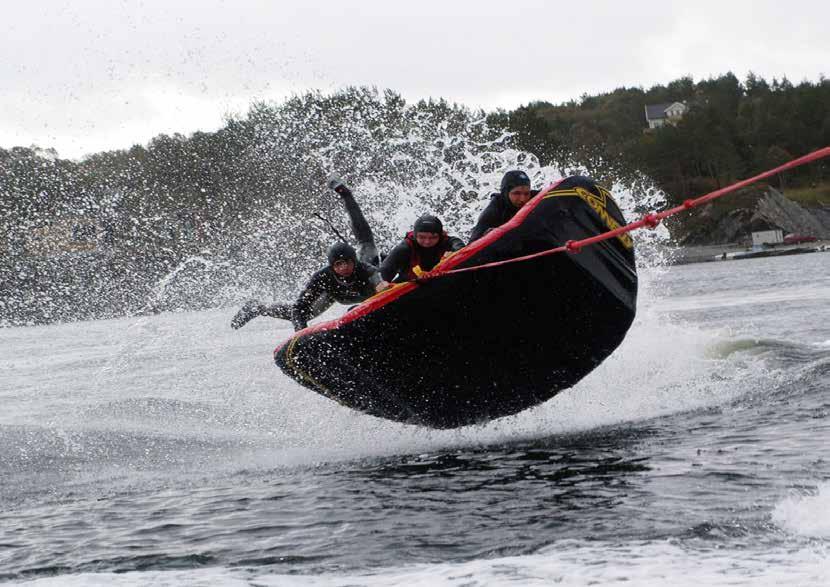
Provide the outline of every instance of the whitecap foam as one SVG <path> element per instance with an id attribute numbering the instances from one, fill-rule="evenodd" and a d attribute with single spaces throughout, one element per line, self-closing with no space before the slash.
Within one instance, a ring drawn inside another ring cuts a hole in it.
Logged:
<path id="1" fill-rule="evenodd" d="M 787 498 L 777 505 L 772 514 L 773 521 L 781 528 L 791 533 L 809 537 L 830 538 L 830 482 L 825 482 L 818 486 L 816 493 L 805 495 L 795 495 Z"/>
<path id="2" fill-rule="evenodd" d="M 770 587 L 787 584 L 803 587 L 825 587 L 830 580 L 830 567 L 827 550 L 822 548 L 781 549 L 776 551 L 738 550 L 697 551 L 666 542 L 619 544 L 591 543 L 580 541 L 563 541 L 532 555 L 473 560 L 461 563 L 419 564 L 340 574 L 276 574 L 253 568 L 212 568 L 183 571 L 161 571 L 67 575 L 39 579 L 20 583 L 31 587 L 117 586 L 128 587 L 140 585 L 203 587 L 211 585 L 255 585 L 287 587 L 324 587 L 409 585 L 413 587 L 489 585 L 494 586 L 547 586 L 552 584 L 575 587 L 594 585 L 627 584 L 647 587 L 668 585 L 696 587 L 700 585 Z"/>

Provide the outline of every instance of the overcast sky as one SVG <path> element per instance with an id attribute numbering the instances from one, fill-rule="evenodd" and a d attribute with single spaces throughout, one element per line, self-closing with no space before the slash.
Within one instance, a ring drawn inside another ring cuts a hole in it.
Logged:
<path id="1" fill-rule="evenodd" d="M 277 100 L 312 88 L 330 92 L 346 85 L 369 85 L 396 90 L 409 100 L 440 96 L 472 107 L 511 108 L 536 100 L 559 102 L 624 86 L 648 87 L 690 74 L 696 80 L 732 71 L 742 80 L 750 70 L 768 79 L 787 76 L 793 83 L 830 74 L 830 1 L 636 1 L 629 2 L 513 0 L 311 1 L 199 0 L 28 0 L 4 2 L 0 17 L 0 147 L 37 145 L 56 148 L 62 157 L 79 157 L 92 152 L 144 143 L 157 134 L 217 129 L 227 113 L 245 113 L 252 99 Z"/>

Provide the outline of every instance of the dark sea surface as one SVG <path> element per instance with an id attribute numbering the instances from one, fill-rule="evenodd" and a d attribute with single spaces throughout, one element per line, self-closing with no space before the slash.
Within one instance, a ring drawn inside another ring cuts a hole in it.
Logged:
<path id="1" fill-rule="evenodd" d="M 387 422 L 350 411 L 295 384 L 273 366 L 270 351 L 290 334 L 286 323 L 262 318 L 235 332 L 228 325 L 234 309 L 0 330 L 0 581 L 36 585 L 757 585 L 830 586 L 830 253 L 815 253 L 789 257 L 699 264 L 643 271 L 638 318 L 620 349 L 582 382 L 536 409 L 484 426 L 438 432 Z M 509 367 L 509 352 L 494 348 L 494 358 Z"/>

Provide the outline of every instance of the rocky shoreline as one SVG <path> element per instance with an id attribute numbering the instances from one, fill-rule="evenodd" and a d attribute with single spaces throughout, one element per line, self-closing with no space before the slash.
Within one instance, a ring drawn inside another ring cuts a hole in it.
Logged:
<path id="1" fill-rule="evenodd" d="M 712 245 L 679 247 L 672 250 L 669 256 L 671 265 L 678 265 L 694 263 L 739 260 L 819 252 L 830 252 L 830 240 L 821 240 L 813 242 L 794 245 L 786 245 L 782 244 L 765 246 L 761 248 L 754 248 L 741 244 L 731 243 L 719 245 Z"/>
<path id="2" fill-rule="evenodd" d="M 760 186 L 743 190 L 730 197 L 715 201 L 699 209 L 692 215 L 680 220 L 677 237 L 682 246 L 742 244 L 751 242 L 751 232 L 780 228 L 784 234 L 792 233 L 812 236 L 821 239 L 830 240 L 830 205 L 806 207 L 790 199 L 782 192 L 770 186 Z"/>
<path id="3" fill-rule="evenodd" d="M 677 238 L 679 245 L 669 256 L 674 264 L 681 264 L 725 260 L 731 260 L 788 255 L 827 250 L 830 246 L 830 206 L 805 207 L 790 199 L 782 192 L 767 184 L 739 192 L 734 199 L 726 199 L 708 204 L 696 214 L 681 221 Z M 818 241 L 796 244 L 779 244 L 751 247 L 752 232 L 779 229 L 785 234 L 797 234 L 815 237 Z"/>

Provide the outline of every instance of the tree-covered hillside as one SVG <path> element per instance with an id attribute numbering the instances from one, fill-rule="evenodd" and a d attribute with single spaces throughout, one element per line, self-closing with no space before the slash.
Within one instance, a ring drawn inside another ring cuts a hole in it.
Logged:
<path id="1" fill-rule="evenodd" d="M 735 180 L 753 175 L 816 149 L 830 145 L 830 80 L 822 78 L 816 83 L 805 81 L 795 86 L 786 79 L 768 81 L 751 74 L 742 83 L 731 72 L 719 77 L 695 82 L 688 77 L 645 90 L 641 88 L 620 88 L 608 93 L 556 105 L 545 102 L 535 102 L 510 112 L 499 112 L 490 116 L 491 124 L 502 124 L 517 133 L 517 146 L 535 153 L 542 162 L 554 160 L 566 165 L 584 163 L 598 177 L 623 177 L 638 170 L 651 178 L 668 194 L 670 204 L 709 191 Z M 805 167 L 777 179 L 775 187 L 813 187 L 821 193 L 821 185 L 830 179 L 830 163 L 825 162 Z M 648 130 L 644 112 L 648 104 L 684 102 L 690 110 L 676 124 Z"/>
<path id="2" fill-rule="evenodd" d="M 581 168 L 607 184 L 620 181 L 645 197 L 658 187 L 673 204 L 830 144 L 830 82 L 766 81 L 751 75 L 743 82 L 728 74 L 699 82 L 686 78 L 648 89 L 625 88 L 563 104 L 536 102 L 509 112 L 486 113 L 436 99 L 409 104 L 394 92 L 350 87 L 329 95 L 313 92 L 278 103 L 254 103 L 246 115 L 230 118 L 219 131 L 156 137 L 146 145 L 96 154 L 79 161 L 60 159 L 48 146 L 0 148 L 0 323 L 23 323 L 118 315 L 135 311 L 213 306 L 236 301 L 245 295 L 289 295 L 319 263 L 333 231 L 314 214 L 330 217 L 341 233 L 349 233 L 339 203 L 324 188 L 326 174 L 335 169 L 358 185 L 381 247 L 390 247 L 424 210 L 441 215 L 449 227 L 465 235 L 504 170 L 519 166 L 531 172 L 537 185 L 551 177 L 540 169 L 552 164 L 563 174 Z M 815 205 L 830 205 L 828 162 L 824 161 L 778 177 L 773 184 Z M 683 118 L 661 128 L 647 130 L 645 106 L 676 102 L 688 108 Z M 669 226 L 679 238 L 697 224 L 682 217 Z M 698 244 L 712 233 L 696 230 Z"/>

